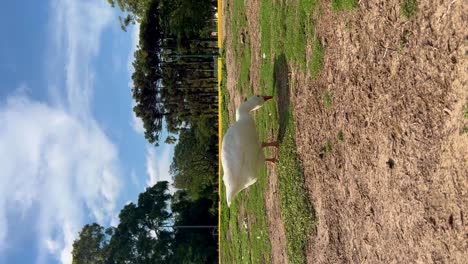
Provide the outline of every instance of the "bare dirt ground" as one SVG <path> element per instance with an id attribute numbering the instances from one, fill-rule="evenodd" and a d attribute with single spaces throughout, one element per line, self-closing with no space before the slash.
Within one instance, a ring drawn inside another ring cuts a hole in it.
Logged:
<path id="1" fill-rule="evenodd" d="M 307 250 L 308 263 L 466 263 L 468 248 L 468 134 L 459 132 L 468 123 L 462 114 L 462 108 L 468 101 L 468 5 L 462 0 L 418 1 L 418 13 L 410 20 L 403 19 L 399 13 L 399 1 L 359 1 L 357 10 L 347 13 L 331 13 L 328 0 L 324 2 L 324 13 L 319 22 L 317 31 L 325 50 L 324 70 L 316 81 L 293 67 L 290 81 L 292 106 L 294 110 L 298 152 L 303 163 L 307 187 L 318 218 L 317 233 L 312 235 Z M 266 198 L 272 246 L 272 263 L 287 263 L 286 246 L 275 173 L 271 168 Z M 234 109 L 241 101 L 236 89 L 239 71 L 230 48 L 234 37 L 230 32 L 231 1 L 225 1 L 226 60 L 228 73 L 227 86 L 231 96 L 230 117 L 234 117 Z M 251 85 L 258 90 L 259 40 L 258 1 L 246 1 L 252 57 Z M 333 95 L 332 109 L 325 109 L 323 102 L 324 91 L 330 91 Z M 319 154 L 327 139 L 333 144 L 329 154 L 321 158 Z M 343 133 L 343 141 L 336 139 L 339 131 Z"/>
<path id="2" fill-rule="evenodd" d="M 468 21 L 467 3 L 462 1 L 419 1 L 419 10 L 415 18 L 408 22 L 399 16 L 399 1 L 379 1 L 375 3 L 360 1 L 358 9 L 350 14 L 333 14 L 327 8 L 317 27 L 325 49 L 325 66 L 319 80 L 313 81 L 306 77 L 297 77 L 298 84 L 291 98 L 295 114 L 298 151 L 303 162 L 307 186 L 318 217 L 317 233 L 312 236 L 307 249 L 308 263 L 464 263 L 468 257 L 468 136 L 459 132 L 467 123 L 462 114 L 462 108 L 468 99 L 468 65 L 467 61 Z M 322 99 L 326 89 L 333 93 L 333 109 L 324 109 Z M 334 145 L 330 154 L 321 159 L 318 153 L 328 139 Z M 339 131 L 343 131 L 343 141 L 336 140 Z"/>

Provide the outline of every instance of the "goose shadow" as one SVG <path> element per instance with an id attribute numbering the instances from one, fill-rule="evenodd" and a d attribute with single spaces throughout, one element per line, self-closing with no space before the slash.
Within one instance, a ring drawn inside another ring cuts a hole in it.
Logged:
<path id="1" fill-rule="evenodd" d="M 279 124 L 278 139 L 281 143 L 284 137 L 287 125 L 289 121 L 290 115 L 289 106 L 290 108 L 290 99 L 289 78 L 289 74 L 288 65 L 285 54 L 282 54 L 275 58 L 274 65 L 273 77 L 274 87 L 276 91 L 277 95 L 277 99 L 278 121 Z"/>

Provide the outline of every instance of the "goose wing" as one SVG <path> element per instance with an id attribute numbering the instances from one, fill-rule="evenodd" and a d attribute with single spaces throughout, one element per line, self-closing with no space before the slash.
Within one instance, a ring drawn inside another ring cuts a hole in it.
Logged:
<path id="1" fill-rule="evenodd" d="M 227 188 L 230 186 L 231 188 L 235 186 L 235 181 L 241 181 L 243 164 L 245 163 L 245 154 L 242 145 L 240 131 L 237 126 L 234 125 L 228 130 L 223 139 L 222 146 L 222 154 L 221 156 L 223 169 L 224 173 L 223 178 Z"/>

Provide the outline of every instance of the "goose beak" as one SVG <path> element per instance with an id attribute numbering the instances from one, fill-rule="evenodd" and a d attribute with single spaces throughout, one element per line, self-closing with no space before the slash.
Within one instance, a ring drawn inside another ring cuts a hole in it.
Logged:
<path id="1" fill-rule="evenodd" d="M 262 96 L 265 102 L 273 98 L 273 96 Z"/>

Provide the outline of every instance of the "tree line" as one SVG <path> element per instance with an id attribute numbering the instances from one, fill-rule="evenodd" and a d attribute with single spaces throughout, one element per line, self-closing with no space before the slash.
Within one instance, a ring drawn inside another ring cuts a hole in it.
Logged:
<path id="1" fill-rule="evenodd" d="M 107 0 L 111 7 L 119 8 L 125 16 L 119 18 L 121 28 L 125 31 L 132 25 L 139 24 L 140 28 L 139 43 L 134 55 L 133 66 L 135 70 L 132 76 L 133 84 L 132 95 L 135 102 L 134 113 L 143 121 L 146 139 L 157 147 L 163 139 L 159 138 L 164 128 L 169 132 L 166 143 L 176 144 L 170 172 L 174 180 L 175 194 L 170 194 L 168 182 L 159 182 L 139 195 L 137 203 L 129 203 L 120 211 L 118 227 L 105 227 L 95 223 L 85 225 L 73 243 L 73 264 L 88 263 L 110 264 L 129 263 L 217 263 L 218 180 L 217 93 L 217 80 L 214 65 L 214 60 L 218 53 L 216 36 L 210 34 L 217 30 L 215 17 L 217 1 L 207 0 Z"/>
<path id="2" fill-rule="evenodd" d="M 82 229 L 74 243 L 72 252 L 74 264 L 85 263 L 89 264 L 160 263 L 217 263 L 217 236 L 212 227 L 217 225 L 217 215 L 203 213 L 212 208 L 214 200 L 204 197 L 193 201 L 186 192 L 181 190 L 172 195 L 168 191 L 168 182 L 159 182 L 139 195 L 137 204 L 131 203 L 126 205 L 119 214 L 119 226 L 106 228 L 95 223 L 85 225 Z M 171 202 L 171 210 L 168 209 Z"/>
<path id="3" fill-rule="evenodd" d="M 142 119 L 145 131 L 145 136 L 150 143 L 159 144 L 164 120 L 168 132 L 176 135 L 180 129 L 194 123 L 194 119 L 204 116 L 213 117 L 217 115 L 217 80 L 214 67 L 214 59 L 218 56 L 217 37 L 210 34 L 217 30 L 215 17 L 217 1 L 208 0 L 158 0 L 132 1 L 117 0 L 116 2 L 123 11 L 130 13 L 126 18 L 121 18 L 122 28 L 126 29 L 130 24 L 136 22 L 140 24 L 139 43 L 134 55 L 133 66 L 135 70 L 132 76 L 133 84 L 132 95 L 136 103 L 134 110 L 136 116 Z"/>

